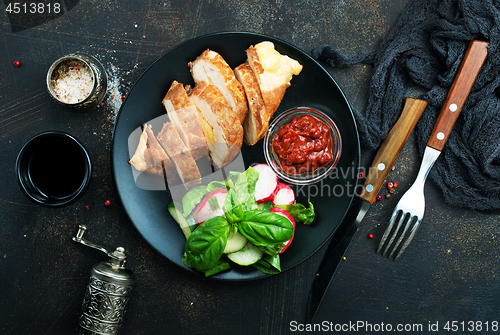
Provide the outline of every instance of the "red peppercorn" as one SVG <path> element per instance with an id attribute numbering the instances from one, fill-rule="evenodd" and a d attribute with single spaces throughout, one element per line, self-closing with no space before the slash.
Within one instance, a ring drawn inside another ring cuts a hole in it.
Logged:
<path id="1" fill-rule="evenodd" d="M 146 255 L 150 255 L 150 250 L 147 250 L 146 253 Z"/>
<path id="2" fill-rule="evenodd" d="M 87 205 L 84 207 L 88 210 L 90 208 L 89 205 Z"/>
<path id="3" fill-rule="evenodd" d="M 396 181 L 394 182 L 393 183 L 393 187 L 398 187 L 398 182 Z"/>
<path id="4" fill-rule="evenodd" d="M 111 201 L 110 200 L 106 200 L 105 202 L 105 206 L 110 206 L 111 205 Z"/>
<path id="5" fill-rule="evenodd" d="M 372 239 L 373 237 L 374 239 L 374 236 L 371 232 L 369 235 L 368 233 L 368 238 Z"/>
<path id="6" fill-rule="evenodd" d="M 14 60 L 14 64 L 17 68 L 18 67 L 21 65 L 20 61 L 16 60 L 15 62 Z"/>
<path id="7" fill-rule="evenodd" d="M 359 178 L 364 178 L 365 174 L 362 172 L 359 173 Z"/>
<path id="8" fill-rule="evenodd" d="M 388 190 L 389 189 L 392 189 L 394 186 L 393 182 L 389 182 L 387 185 Z"/>
<path id="9" fill-rule="evenodd" d="M 126 96 L 124 93 L 121 97 L 122 101 L 125 100 Z"/>
<path id="10" fill-rule="evenodd" d="M 376 200 L 378 201 L 382 200 L 382 195 L 379 194 L 379 196 L 378 194 Z"/>

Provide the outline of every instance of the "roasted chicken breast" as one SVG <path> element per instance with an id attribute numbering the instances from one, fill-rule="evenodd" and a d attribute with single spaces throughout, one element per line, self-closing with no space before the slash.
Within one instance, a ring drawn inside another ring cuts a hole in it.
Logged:
<path id="1" fill-rule="evenodd" d="M 234 72 L 221 55 L 214 51 L 207 49 L 193 61 L 188 64 L 190 68 L 192 76 L 196 84 L 203 82 L 214 85 L 221 92 L 227 103 L 236 114 L 241 125 L 244 120 L 248 111 L 248 107 L 243 87 L 235 77 Z"/>

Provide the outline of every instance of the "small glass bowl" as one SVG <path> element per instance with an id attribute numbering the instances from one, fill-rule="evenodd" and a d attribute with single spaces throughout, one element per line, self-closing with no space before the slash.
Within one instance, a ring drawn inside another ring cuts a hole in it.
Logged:
<path id="1" fill-rule="evenodd" d="M 102 64 L 94 57 L 84 53 L 76 52 L 64 56 L 56 60 L 50 67 L 47 73 L 46 82 L 48 91 L 53 100 L 61 106 L 77 111 L 84 111 L 89 110 L 97 106 L 103 99 L 107 91 L 107 85 L 108 81 L 107 74 Z M 85 98 L 80 101 L 72 103 L 61 100 L 55 91 L 53 79 L 55 75 L 54 71 L 57 69 L 60 64 L 73 61 L 80 62 L 86 65 L 90 70 L 93 78 L 91 91 Z"/>
<path id="2" fill-rule="evenodd" d="M 336 165 L 340 157 L 342 146 L 340 133 L 336 125 L 331 118 L 324 113 L 314 108 L 308 107 L 297 107 L 288 110 L 282 113 L 271 122 L 264 138 L 264 151 L 266 162 L 282 180 L 293 184 L 300 185 L 311 184 L 319 181 L 329 175 Z M 332 138 L 332 150 L 333 158 L 331 162 L 325 166 L 319 168 L 314 171 L 301 174 L 289 174 L 285 172 L 281 166 L 278 156 L 274 151 L 272 142 L 275 136 L 283 126 L 290 122 L 295 117 L 306 114 L 314 116 L 330 127 L 330 131 Z"/>
<path id="3" fill-rule="evenodd" d="M 92 166 L 89 154 L 81 142 L 68 133 L 57 131 L 48 131 L 39 134 L 30 139 L 22 148 L 18 155 L 16 163 L 16 174 L 22 190 L 30 199 L 39 204 L 49 207 L 63 207 L 77 200 L 86 190 L 90 184 L 92 172 Z M 54 173 L 54 166 L 64 166 L 63 171 L 58 167 L 59 174 Z M 53 193 L 53 187 L 47 185 L 64 185 L 64 187 L 57 186 L 57 192 Z M 45 155 L 50 151 L 51 155 Z M 46 192 L 50 188 L 51 192 Z"/>

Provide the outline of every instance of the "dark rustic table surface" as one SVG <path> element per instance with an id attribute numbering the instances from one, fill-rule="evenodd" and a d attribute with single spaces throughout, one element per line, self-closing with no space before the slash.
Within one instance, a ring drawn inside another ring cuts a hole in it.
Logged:
<path id="1" fill-rule="evenodd" d="M 332 44 L 348 54 L 373 50 L 394 23 L 408 1 L 381 0 L 283 1 L 198 1 L 64 0 L 61 13 L 51 16 L 27 13 L 15 15 L 5 10 L 12 1 L 6 0 L 0 18 L 0 150 L 0 334 L 74 334 L 92 265 L 107 258 L 101 253 L 71 241 L 80 223 L 89 226 L 89 239 L 109 247 L 124 245 L 128 251 L 128 266 L 138 277 L 128 306 L 122 334 L 290 334 L 305 329 L 308 295 L 327 246 L 299 265 L 279 275 L 248 282 L 224 282 L 207 279 L 181 269 L 153 250 L 136 231 L 120 202 L 112 177 L 110 152 L 114 125 L 121 102 L 121 97 L 156 59 L 180 43 L 205 34 L 228 31 L 256 32 L 282 39 L 309 53 L 314 46 Z M 334 295 L 331 311 L 322 314 L 331 331 L 354 324 L 362 327 L 348 329 L 353 333 L 384 333 L 383 326 L 403 325 L 407 333 L 428 333 L 439 328 L 439 333 L 500 333 L 500 264 L 498 253 L 500 246 L 498 216 L 461 209 L 445 204 L 440 193 L 430 181 L 426 186 L 427 209 L 421 229 L 402 257 L 394 261 L 376 254 L 375 249 L 397 200 L 415 178 L 420 163 L 412 136 L 388 178 L 399 183 L 396 193 L 371 206 L 330 285 Z M 75 204 L 58 209 L 43 207 L 29 200 L 20 189 L 15 173 L 16 156 L 25 142 L 33 136 L 48 129 L 70 132 L 85 144 L 90 153 L 94 168 L 89 189 Z M 48 67 L 56 58 L 75 51 L 90 53 L 103 63 L 110 80 L 104 105 L 86 113 L 71 113 L 56 106 L 47 93 L 45 78 Z M 347 69 L 327 68 L 340 86 L 353 106 L 362 110 L 367 99 L 372 67 L 360 65 Z M 363 149 L 361 162 L 366 168 L 374 154 Z"/>

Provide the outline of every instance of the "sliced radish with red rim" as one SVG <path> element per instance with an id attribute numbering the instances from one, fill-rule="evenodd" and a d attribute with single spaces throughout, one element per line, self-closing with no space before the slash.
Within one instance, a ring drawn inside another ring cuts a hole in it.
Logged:
<path id="1" fill-rule="evenodd" d="M 281 182 L 279 182 L 275 191 L 274 197 L 271 201 L 273 205 L 286 205 L 295 203 L 295 194 L 293 190 L 288 184 Z"/>
<path id="2" fill-rule="evenodd" d="M 278 177 L 274 172 L 271 167 L 263 163 L 252 165 L 255 170 L 259 172 L 259 176 L 255 188 L 255 196 L 257 203 L 262 203 L 270 200 L 274 197 L 274 193 L 277 187 L 278 183 Z"/>

